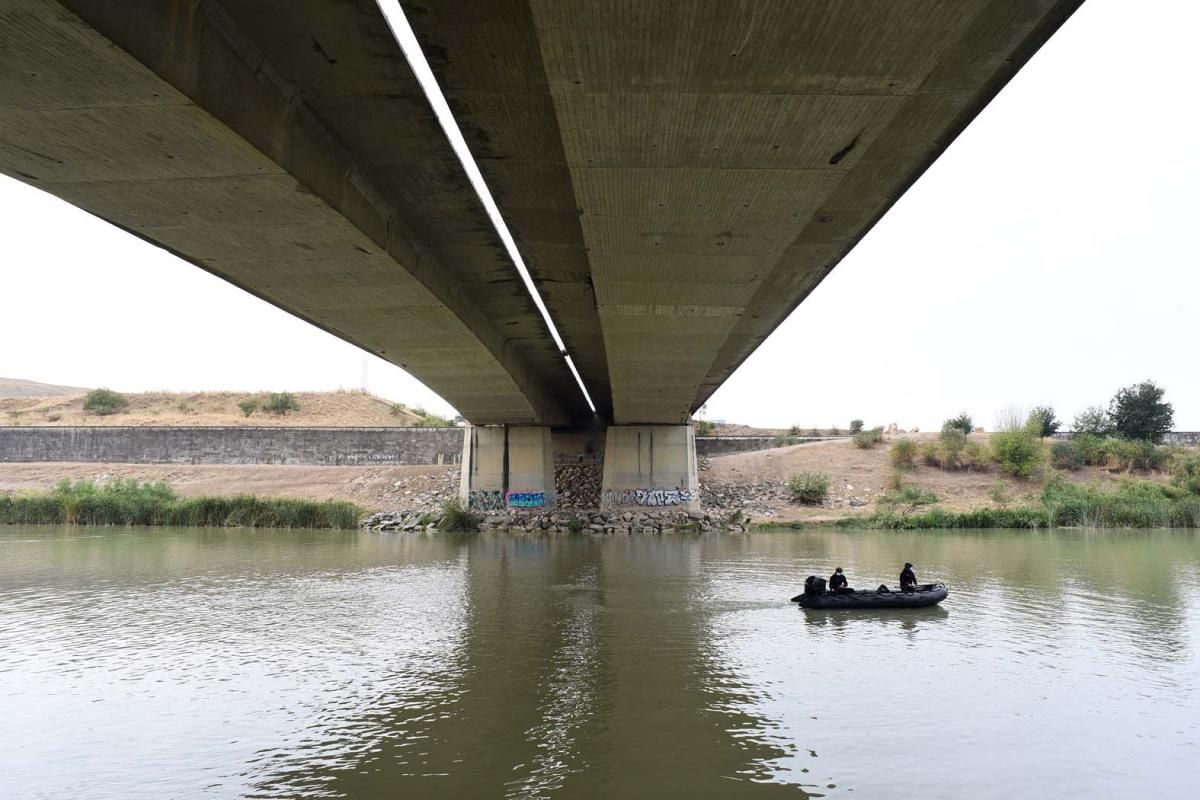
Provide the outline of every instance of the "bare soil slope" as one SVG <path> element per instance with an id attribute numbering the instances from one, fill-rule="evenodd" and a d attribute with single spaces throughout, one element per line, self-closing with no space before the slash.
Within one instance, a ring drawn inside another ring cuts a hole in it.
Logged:
<path id="1" fill-rule="evenodd" d="M 87 392 L 86 388 L 47 384 L 29 380 L 0 377 L 0 398 L 11 398 L 50 397 L 68 395 L 79 395 Z"/>
<path id="2" fill-rule="evenodd" d="M 421 418 L 413 410 L 394 405 L 389 401 L 361 391 L 339 391 L 335 392 L 294 392 L 300 409 L 280 416 L 259 409 L 247 417 L 239 407 L 239 403 L 248 399 L 268 400 L 268 393 L 211 392 L 179 393 L 156 392 L 126 395 L 129 401 L 128 409 L 104 417 L 83 410 L 84 395 L 39 397 L 0 398 L 0 425 L 173 426 L 291 426 L 410 427 L 418 424 Z"/>

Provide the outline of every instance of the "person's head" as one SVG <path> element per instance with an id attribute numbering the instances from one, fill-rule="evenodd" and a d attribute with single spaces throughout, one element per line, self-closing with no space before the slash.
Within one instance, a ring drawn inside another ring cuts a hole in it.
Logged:
<path id="1" fill-rule="evenodd" d="M 911 569 L 913 566 L 913 564 L 909 562 L 906 562 L 904 566 L 907 569 Z"/>
<path id="2" fill-rule="evenodd" d="M 837 567 L 835 571 L 836 574 L 842 574 L 843 572 L 843 568 L 839 567 Z"/>

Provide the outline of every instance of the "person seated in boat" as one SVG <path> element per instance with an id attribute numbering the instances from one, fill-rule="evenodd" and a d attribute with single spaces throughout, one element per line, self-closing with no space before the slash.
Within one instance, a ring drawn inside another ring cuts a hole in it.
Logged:
<path id="1" fill-rule="evenodd" d="M 829 589 L 835 593 L 852 593 L 853 591 L 848 585 L 848 581 L 843 571 L 843 567 L 838 567 L 828 581 Z"/>
<path id="2" fill-rule="evenodd" d="M 902 591 L 913 591 L 916 587 L 916 577 L 914 572 L 912 563 L 906 562 L 904 568 L 900 574 L 900 585 Z"/>

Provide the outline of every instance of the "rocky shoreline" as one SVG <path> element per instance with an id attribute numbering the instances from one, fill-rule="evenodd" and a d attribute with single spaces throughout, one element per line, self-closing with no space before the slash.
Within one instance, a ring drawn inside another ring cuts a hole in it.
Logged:
<path id="1" fill-rule="evenodd" d="M 750 528 L 749 518 L 740 512 L 717 514 L 679 510 L 631 511 L 573 511 L 565 510 L 537 513 L 515 510 L 504 513 L 491 513 L 482 517 L 478 530 L 503 530 L 556 533 L 658 533 L 674 531 L 710 532 L 717 531 L 746 531 Z M 372 514 L 361 523 L 365 529 L 384 532 L 416 532 L 437 530 L 443 516 L 440 511 L 405 510 Z"/>
<path id="2" fill-rule="evenodd" d="M 720 483 L 704 479 L 710 467 L 708 459 L 700 459 L 702 512 L 689 512 L 683 509 L 639 509 L 620 511 L 602 511 L 598 509 L 602 477 L 599 465 L 560 465 L 556 470 L 556 509 L 546 511 L 531 509 L 510 509 L 505 512 L 494 511 L 481 514 L 480 530 L 502 529 L 557 532 L 586 531 L 602 533 L 689 530 L 711 531 L 724 530 L 743 531 L 750 527 L 751 520 L 770 521 L 792 502 L 786 482 L 768 479 L 742 483 Z M 442 518 L 442 505 L 458 494 L 459 471 L 455 467 L 436 479 L 425 477 L 396 483 L 394 489 L 403 506 L 395 510 L 373 514 L 362 522 L 362 527 L 377 531 L 407 531 L 436 530 Z M 833 487 L 822 508 L 834 509 L 855 508 L 867 505 L 868 499 L 860 497 L 849 484 Z"/>

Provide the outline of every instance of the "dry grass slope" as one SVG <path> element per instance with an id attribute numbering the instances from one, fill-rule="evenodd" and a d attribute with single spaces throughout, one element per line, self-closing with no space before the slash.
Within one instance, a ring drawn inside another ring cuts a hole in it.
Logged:
<path id="1" fill-rule="evenodd" d="M 240 402 L 250 399 L 268 400 L 269 393 L 209 392 L 185 393 L 152 392 L 126 395 L 130 405 L 123 412 L 102 416 L 83 411 L 84 395 L 82 390 L 75 394 L 44 397 L 0 397 L 0 425 L 177 426 L 271 426 L 292 427 L 325 426 L 376 427 L 409 427 L 417 424 L 421 418 L 410 409 L 396 407 L 389 401 L 361 391 L 311 392 L 293 393 L 299 404 L 299 411 L 278 415 L 259 409 L 247 417 L 239 407 Z"/>

